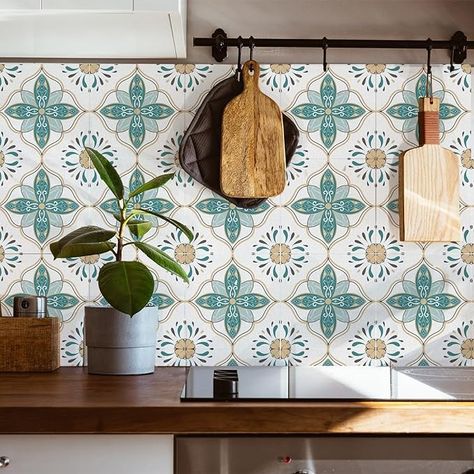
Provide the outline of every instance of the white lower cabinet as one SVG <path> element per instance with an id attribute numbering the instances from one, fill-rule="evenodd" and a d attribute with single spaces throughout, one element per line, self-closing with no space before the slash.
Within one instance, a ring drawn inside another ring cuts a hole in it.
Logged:
<path id="1" fill-rule="evenodd" d="M 0 435 L 0 474 L 173 474 L 173 436 L 169 435 Z"/>

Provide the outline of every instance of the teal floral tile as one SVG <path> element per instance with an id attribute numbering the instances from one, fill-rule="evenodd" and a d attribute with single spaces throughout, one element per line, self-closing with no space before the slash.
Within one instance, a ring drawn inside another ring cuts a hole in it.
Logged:
<path id="1" fill-rule="evenodd" d="M 308 365 L 316 363 L 326 355 L 326 344 L 324 340 L 306 330 L 305 324 L 292 316 L 291 308 L 285 303 L 278 303 L 269 311 L 264 320 L 256 324 L 254 330 L 236 341 L 234 348 L 234 356 L 239 363 L 245 365 L 258 365 L 274 367 Z"/>
<path id="2" fill-rule="evenodd" d="M 289 323 L 281 321 L 276 322 L 272 321 L 252 342 L 254 343 L 253 352 L 253 357 L 256 363 L 260 365 L 276 366 L 301 365 L 308 357 L 308 341 L 299 330 L 294 327 Z"/>
<path id="3" fill-rule="evenodd" d="M 348 246 L 348 262 L 360 275 L 366 283 L 388 282 L 389 278 L 394 272 L 405 264 L 405 247 L 404 243 L 398 241 L 397 236 L 382 224 L 381 226 L 367 226 L 351 240 Z"/>
<path id="4" fill-rule="evenodd" d="M 71 93 L 62 89 L 59 82 L 49 77 L 41 70 L 39 74 L 22 84 L 22 89 L 12 95 L 5 110 L 5 114 L 12 125 L 28 143 L 35 145 L 40 150 L 44 150 L 48 145 L 61 139 L 64 131 L 70 129 L 81 112 L 79 107 Z"/>
<path id="5" fill-rule="evenodd" d="M 306 133 L 312 141 L 322 144 L 327 151 L 347 140 L 348 134 L 357 129 L 363 118 L 369 111 L 358 94 L 349 89 L 348 83 L 341 80 L 329 72 L 320 79 L 316 79 L 309 84 L 307 89 L 299 93 L 296 97 L 294 103 L 289 109 L 301 130 Z"/>
<path id="6" fill-rule="evenodd" d="M 237 262 L 244 266 L 253 274 L 255 279 L 263 283 L 269 292 L 277 299 L 284 301 L 291 295 L 296 284 L 307 279 L 308 275 L 316 267 L 322 264 L 327 257 L 327 247 L 319 241 L 313 239 L 307 234 L 306 229 L 298 224 L 291 213 L 284 209 L 276 208 L 262 224 L 255 228 L 254 233 L 238 242 L 234 248 L 234 257 Z"/>
<path id="7" fill-rule="evenodd" d="M 61 149 L 61 167 L 70 177 L 75 184 L 81 187 L 97 189 L 102 186 L 102 182 L 98 173 L 86 152 L 85 147 L 90 147 L 96 149 L 112 163 L 116 165 L 118 160 L 117 149 L 99 132 L 85 131 L 81 130 Z"/>
<path id="8" fill-rule="evenodd" d="M 251 254 L 253 257 L 252 261 L 258 269 L 257 271 L 263 273 L 273 281 L 288 281 L 292 279 L 301 271 L 302 271 L 309 260 L 309 247 L 298 233 L 294 231 L 288 226 L 273 226 L 267 231 L 260 236 L 256 242 L 252 244 L 253 250 Z"/>
<path id="9" fill-rule="evenodd" d="M 207 365 L 213 360 L 214 342 L 198 325 L 195 321 L 187 321 L 185 320 L 176 322 L 158 338 L 157 346 L 158 364 L 177 366 L 186 366 Z"/>
<path id="10" fill-rule="evenodd" d="M 171 216 L 181 222 L 185 222 L 194 234 L 194 238 L 191 242 L 181 231 L 169 224 L 161 228 L 157 236 L 152 239 L 151 243 L 158 245 L 165 252 L 181 264 L 188 274 L 189 284 L 183 284 L 174 275 L 157 268 L 160 278 L 172 285 L 174 294 L 181 300 L 194 300 L 199 293 L 201 286 L 209 279 L 216 270 L 230 264 L 232 259 L 232 252 L 227 243 L 212 237 L 207 227 L 202 224 L 195 209 L 184 207 L 176 210 Z"/>
<path id="11" fill-rule="evenodd" d="M 248 276 L 232 263 L 224 273 L 220 272 L 220 277 L 216 276 L 204 287 L 203 292 L 197 299 L 196 303 L 200 308 L 207 320 L 212 322 L 214 328 L 219 332 L 226 335 L 232 340 L 243 332 L 248 331 L 255 321 L 261 316 L 262 310 L 267 308 L 271 301 L 262 289 L 260 284 L 250 279 L 244 280 Z"/>
<path id="12" fill-rule="evenodd" d="M 337 238 L 348 232 L 348 228 L 360 218 L 367 206 L 362 197 L 356 189 L 348 185 L 346 178 L 334 173 L 329 166 L 322 174 L 313 177 L 308 185 L 300 190 L 290 207 L 299 222 L 308 227 L 312 235 L 329 245 Z"/>
<path id="13" fill-rule="evenodd" d="M 407 273 L 403 280 L 393 289 L 386 303 L 394 312 L 395 316 L 401 320 L 407 330 L 419 336 L 421 340 L 425 340 L 428 336 L 439 331 L 440 326 L 453 317 L 453 312 L 463 301 L 451 286 L 444 281 L 441 274 L 424 264 Z"/>
<path id="14" fill-rule="evenodd" d="M 363 190 L 364 194 L 369 194 L 374 191 L 376 202 L 379 202 L 389 191 L 392 188 L 398 184 L 398 170 L 400 154 L 407 149 L 406 143 L 400 143 L 399 138 L 395 136 L 376 119 L 374 131 L 368 131 L 357 137 L 357 141 L 353 142 L 349 148 L 347 154 L 347 172 L 359 185 L 359 189 Z"/>
<path id="15" fill-rule="evenodd" d="M 195 206 L 204 221 L 219 235 L 223 235 L 230 244 L 234 244 L 244 234 L 248 234 L 250 230 L 254 227 L 255 223 L 260 221 L 264 215 L 270 208 L 270 204 L 265 202 L 253 208 L 241 208 L 223 198 L 223 197 L 213 194 L 213 197 L 199 200 Z"/>
<path id="16" fill-rule="evenodd" d="M 225 365 L 231 354 L 231 348 L 225 339 L 213 331 L 208 322 L 203 321 L 199 316 L 195 307 L 191 304 L 185 303 L 165 321 L 160 322 L 157 338 L 157 364 L 186 367 L 209 365 Z"/>
<path id="17" fill-rule="evenodd" d="M 402 335 L 398 334 L 386 321 L 376 322 L 365 322 L 360 328 L 349 340 L 347 349 L 349 359 L 358 365 L 379 367 L 382 366 L 392 366 L 399 363 L 403 364 L 403 359 L 406 349 L 406 344 Z"/>
<path id="18" fill-rule="evenodd" d="M 291 300 L 291 304 L 306 315 L 305 319 L 309 327 L 321 334 L 328 340 L 346 328 L 358 314 L 360 308 L 365 304 L 366 300 L 352 281 L 348 280 L 346 274 L 341 272 L 328 263 L 320 270 L 314 272 L 308 281 L 298 287 Z"/>
<path id="19" fill-rule="evenodd" d="M 122 80 L 119 84 L 117 89 L 109 93 L 99 109 L 99 116 L 102 117 L 108 129 L 115 133 L 116 138 L 137 150 L 156 139 L 160 131 L 164 130 L 170 122 L 170 118 L 177 113 L 177 109 L 168 94 L 160 90 L 155 82 L 137 70 L 132 77 Z"/>
<path id="20" fill-rule="evenodd" d="M 15 190 L 16 197 L 11 198 L 5 205 L 6 210 L 17 217 L 21 228 L 30 238 L 35 238 L 42 246 L 48 240 L 62 231 L 63 227 L 70 219 L 70 215 L 76 212 L 80 206 L 70 197 L 71 193 L 62 183 L 56 184 L 59 180 L 55 175 L 49 174 L 41 167 L 36 174 L 26 179 L 33 182 L 27 185 L 25 181 Z"/>

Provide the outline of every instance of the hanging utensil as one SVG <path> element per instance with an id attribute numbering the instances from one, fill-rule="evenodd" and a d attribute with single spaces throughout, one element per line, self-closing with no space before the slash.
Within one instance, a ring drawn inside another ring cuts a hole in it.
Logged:
<path id="1" fill-rule="evenodd" d="M 419 135 L 420 147 L 409 150 L 403 153 L 400 158 L 399 176 L 400 180 L 400 228 L 401 240 L 408 241 L 458 241 L 460 236 L 459 195 L 459 163 L 457 157 L 450 151 L 440 146 L 439 129 L 439 112 L 440 100 L 433 96 L 431 61 L 431 40 L 428 40 L 427 49 L 428 53 L 426 82 L 426 97 L 419 99 Z"/>

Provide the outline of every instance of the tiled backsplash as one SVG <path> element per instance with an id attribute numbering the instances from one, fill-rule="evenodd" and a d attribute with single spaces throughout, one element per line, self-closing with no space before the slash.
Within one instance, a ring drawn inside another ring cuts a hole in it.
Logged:
<path id="1" fill-rule="evenodd" d="M 398 241 L 397 169 L 400 152 L 417 145 L 417 98 L 425 93 L 425 77 L 421 65 L 333 65 L 325 75 L 319 65 L 262 65 L 261 84 L 263 91 L 275 99 L 300 128 L 301 140 L 288 172 L 286 192 L 251 211 L 237 208 L 198 184 L 179 168 L 177 152 L 183 133 L 210 87 L 233 72 L 228 65 L 196 65 L 0 64 L 0 297 L 4 313 L 11 313 L 12 295 L 21 292 L 47 295 L 50 313 L 62 319 L 62 360 L 65 365 L 83 364 L 83 306 L 102 301 L 95 280 L 100 266 L 112 258 L 108 255 L 53 261 L 48 244 L 70 230 L 86 224 L 113 225 L 113 201 L 83 151 L 86 144 L 108 156 L 131 190 L 156 175 L 176 170 L 176 178 L 161 191 L 147 191 L 135 206 L 168 213 L 191 226 L 196 236 L 192 244 L 170 225 L 162 225 L 150 238 L 187 268 L 191 284 L 185 285 L 166 272 L 154 269 L 159 282 L 152 300 L 161 307 L 157 351 L 157 365 L 213 364 L 259 364 L 472 365 L 474 360 L 474 167 L 470 146 L 471 124 L 471 67 L 434 66 L 434 95 L 441 99 L 442 144 L 460 156 L 462 234 L 459 243 L 407 243 Z M 127 246 L 128 258 L 135 258 L 134 250 Z"/>

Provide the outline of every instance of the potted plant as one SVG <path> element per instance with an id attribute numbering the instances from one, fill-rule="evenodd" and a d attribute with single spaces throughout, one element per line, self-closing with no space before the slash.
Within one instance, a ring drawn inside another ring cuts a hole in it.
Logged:
<path id="1" fill-rule="evenodd" d="M 85 339 L 88 350 L 88 373 L 121 375 L 153 373 L 155 366 L 156 336 L 158 324 L 158 308 L 147 306 L 154 292 L 154 278 L 148 267 L 139 261 L 123 261 L 123 249 L 127 246 L 133 245 L 159 266 L 188 282 L 187 274 L 179 264 L 167 254 L 158 248 L 141 240 L 154 225 L 149 218 L 153 216 L 172 224 L 179 229 L 192 241 L 194 235 L 186 226 L 175 220 L 150 210 L 136 209 L 131 206 L 131 199 L 149 190 L 158 188 L 174 177 L 172 173 L 158 176 L 125 195 L 124 186 L 120 177 L 114 168 L 104 156 L 94 149 L 86 148 L 88 156 L 103 181 L 115 196 L 118 211 L 114 216 L 117 222 L 116 229 L 105 229 L 95 226 L 87 226 L 77 229 L 50 245 L 54 258 L 68 258 L 94 255 L 110 252 L 114 254 L 115 260 L 102 266 L 98 275 L 98 283 L 101 294 L 111 307 L 85 307 Z"/>

